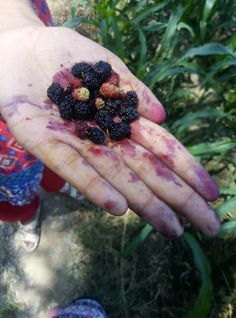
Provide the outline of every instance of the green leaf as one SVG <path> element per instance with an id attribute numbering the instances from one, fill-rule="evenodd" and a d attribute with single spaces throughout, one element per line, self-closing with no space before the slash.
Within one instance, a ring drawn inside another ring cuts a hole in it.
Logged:
<path id="1" fill-rule="evenodd" d="M 73 19 L 68 20 L 62 25 L 65 27 L 71 28 L 80 24 L 81 23 L 81 19 L 79 18 L 75 18 Z"/>
<path id="2" fill-rule="evenodd" d="M 162 49 L 165 48 L 169 47 L 170 48 L 172 44 L 171 41 L 175 34 L 177 27 L 178 23 L 182 16 L 184 11 L 184 9 L 180 4 L 172 13 L 169 19 L 165 33 L 161 42 L 161 45 Z"/>
<path id="3" fill-rule="evenodd" d="M 198 155 L 221 154 L 235 148 L 236 146 L 236 140 L 233 140 L 229 141 L 218 141 L 211 143 L 200 143 L 200 144 L 188 147 L 187 148 L 189 152 L 194 155 Z"/>
<path id="4" fill-rule="evenodd" d="M 230 115 L 226 113 L 216 109 L 211 109 L 206 109 L 194 112 L 195 113 L 189 113 L 184 116 L 178 120 L 176 120 L 172 127 L 172 129 L 176 129 L 175 135 L 176 134 L 178 138 L 194 121 L 205 119 L 209 120 L 209 118 L 213 119 L 214 118 L 220 118 L 229 117 Z"/>
<path id="5" fill-rule="evenodd" d="M 235 196 L 221 204 L 216 210 L 217 215 L 221 218 L 225 217 L 226 215 L 235 211 L 236 211 L 236 196 Z M 234 194 L 236 194 L 235 192 Z"/>
<path id="6" fill-rule="evenodd" d="M 235 221 L 230 221 L 225 223 L 221 226 L 221 230 L 220 231 L 219 236 L 223 236 L 229 234 L 236 234 L 236 221 L 234 220 Z"/>
<path id="7" fill-rule="evenodd" d="M 158 22 L 150 24 L 146 26 L 144 26 L 143 25 L 142 30 L 149 32 L 155 32 L 160 30 L 166 27 L 167 24 L 165 23 Z"/>
<path id="8" fill-rule="evenodd" d="M 209 17 L 212 12 L 212 10 L 214 6 L 217 2 L 217 0 L 206 0 L 205 3 L 203 11 L 203 21 L 207 21 Z"/>
<path id="9" fill-rule="evenodd" d="M 192 310 L 187 314 L 187 318 L 207 318 L 209 314 L 211 306 L 212 292 L 212 283 L 210 265 L 208 260 L 206 256 L 200 246 L 197 240 L 189 233 L 185 232 L 183 236 L 185 241 L 188 245 L 192 252 L 196 268 L 199 270 L 201 277 L 202 284 L 199 293 L 195 302 Z"/>
<path id="10" fill-rule="evenodd" d="M 143 20 L 150 15 L 163 8 L 169 3 L 169 1 L 165 1 L 151 7 L 150 6 L 146 6 L 146 9 L 143 10 L 134 17 L 132 22 L 136 24 L 138 24 Z"/>
<path id="11" fill-rule="evenodd" d="M 189 31 L 190 35 L 194 38 L 195 36 L 195 34 L 192 28 L 187 24 L 183 22 L 179 22 L 177 26 L 177 30 L 185 29 Z"/>
<path id="12" fill-rule="evenodd" d="M 151 225 L 147 224 L 146 224 L 140 232 L 128 245 L 122 253 L 122 257 L 126 257 L 130 256 L 130 254 L 140 246 L 148 236 L 151 232 L 153 229 Z"/>
<path id="13" fill-rule="evenodd" d="M 209 43 L 202 46 L 193 48 L 188 51 L 182 58 L 181 60 L 184 59 L 191 58 L 195 56 L 199 56 L 216 55 L 231 55 L 232 57 L 236 57 L 236 56 L 231 49 L 225 46 L 220 43 Z"/>

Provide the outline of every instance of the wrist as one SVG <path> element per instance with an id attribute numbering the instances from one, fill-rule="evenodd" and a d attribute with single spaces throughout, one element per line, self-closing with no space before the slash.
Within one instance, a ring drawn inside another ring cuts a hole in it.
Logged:
<path id="1" fill-rule="evenodd" d="M 0 0 L 0 32 L 24 26 L 35 25 L 43 26 L 44 25 L 40 19 L 37 16 L 33 8 L 30 0 L 10 0 L 6 1 L 4 0 Z"/>

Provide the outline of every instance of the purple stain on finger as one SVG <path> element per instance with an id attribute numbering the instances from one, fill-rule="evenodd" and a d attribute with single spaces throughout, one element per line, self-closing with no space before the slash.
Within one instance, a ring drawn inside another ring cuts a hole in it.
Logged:
<path id="1" fill-rule="evenodd" d="M 56 83 L 60 84 L 63 88 L 65 88 L 69 85 L 73 78 L 73 75 L 72 75 L 70 70 L 68 69 L 64 69 L 57 73 L 53 76 L 53 82 Z"/>
<path id="2" fill-rule="evenodd" d="M 22 104 L 28 104 L 39 109 L 42 109 L 42 106 L 30 100 L 28 96 L 24 95 L 15 95 L 10 102 L 4 105 L 4 109 L 5 107 L 7 110 L 6 116 L 8 117 L 12 117 L 15 113 L 19 114 L 19 106 Z"/>
<path id="3" fill-rule="evenodd" d="M 53 108 L 53 104 L 49 99 L 45 99 L 43 102 L 45 103 L 43 105 L 45 110 L 52 110 Z"/>
<path id="4" fill-rule="evenodd" d="M 109 211 L 114 210 L 114 209 L 116 206 L 116 202 L 110 200 L 106 200 L 108 201 L 105 201 L 104 205 L 104 209 Z"/>
<path id="5" fill-rule="evenodd" d="M 73 124 L 66 121 L 62 121 L 62 123 L 61 123 L 54 121 L 49 121 L 46 127 L 47 128 L 55 131 L 59 131 L 63 133 L 73 134 L 74 136 L 75 132 L 75 128 Z"/>
<path id="6" fill-rule="evenodd" d="M 152 165 L 155 170 L 157 176 L 162 178 L 168 182 L 174 182 L 178 187 L 182 187 L 182 185 L 178 180 L 172 171 L 160 160 L 151 153 L 149 152 L 144 152 L 143 155 L 144 160 L 148 160 Z"/>
<path id="7" fill-rule="evenodd" d="M 136 147 L 130 140 L 126 139 L 123 140 L 116 144 L 119 145 L 125 153 L 125 154 L 129 156 L 133 159 L 136 157 Z"/>
<path id="8" fill-rule="evenodd" d="M 136 183 L 140 181 L 140 178 L 133 173 L 131 172 L 129 172 L 129 177 L 130 177 L 128 181 L 132 183 Z"/>
<path id="9" fill-rule="evenodd" d="M 96 157 L 101 157 L 105 155 L 105 153 L 103 148 L 92 147 L 88 150 Z"/>
<path id="10" fill-rule="evenodd" d="M 208 173 L 202 166 L 198 165 L 194 170 L 197 177 L 197 183 L 198 181 L 197 189 L 200 193 L 202 195 L 209 201 L 214 201 L 219 198 L 219 189 L 217 185 L 209 175 Z"/>
<path id="11" fill-rule="evenodd" d="M 28 85 L 28 87 L 32 87 L 33 86 L 30 82 Z"/>
<path id="12" fill-rule="evenodd" d="M 87 160 L 83 159 L 82 162 L 83 165 L 87 167 L 90 167 L 90 165 Z"/>

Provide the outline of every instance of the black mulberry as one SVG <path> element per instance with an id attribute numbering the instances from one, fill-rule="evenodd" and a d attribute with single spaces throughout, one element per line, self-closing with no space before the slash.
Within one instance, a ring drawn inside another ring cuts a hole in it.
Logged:
<path id="1" fill-rule="evenodd" d="M 112 68 L 110 64 L 106 62 L 102 61 L 99 61 L 99 62 L 95 64 L 94 68 L 96 73 L 101 77 L 102 81 L 105 81 L 106 80 L 111 76 L 112 72 Z"/>
<path id="2" fill-rule="evenodd" d="M 128 91 L 125 95 L 124 97 L 123 104 L 124 107 L 128 107 L 132 106 L 133 107 L 137 107 L 138 103 L 138 99 L 137 94 L 135 91 Z"/>
<path id="3" fill-rule="evenodd" d="M 111 128 L 114 123 L 112 117 L 108 112 L 104 110 L 99 110 L 95 116 L 95 118 L 97 125 L 103 129 L 106 129 Z"/>
<path id="4" fill-rule="evenodd" d="M 125 107 L 121 109 L 120 113 L 119 113 L 122 119 L 122 121 L 129 122 L 130 122 L 138 118 L 139 118 L 139 114 L 137 110 L 135 110 L 137 109 L 131 106 L 128 107 Z"/>
<path id="5" fill-rule="evenodd" d="M 84 86 L 88 88 L 90 90 L 98 89 L 100 87 L 101 83 L 101 78 L 99 78 L 99 76 L 93 71 L 89 71 L 91 72 L 86 73 L 84 78 L 83 80 Z"/>
<path id="6" fill-rule="evenodd" d="M 97 144 L 104 144 L 105 140 L 105 136 L 104 132 L 100 129 L 96 127 L 91 127 L 88 132 L 89 139 L 93 142 Z"/>
<path id="7" fill-rule="evenodd" d="M 58 107 L 60 114 L 60 116 L 64 119 L 69 120 L 73 119 L 74 115 L 74 113 L 73 111 L 75 103 L 73 98 L 71 97 L 73 96 L 68 96 L 62 100 Z"/>
<path id="8" fill-rule="evenodd" d="M 131 129 L 128 123 L 124 122 L 119 123 L 115 124 L 109 129 L 110 138 L 114 140 L 120 140 L 126 137 L 128 137 L 131 131 Z"/>
<path id="9" fill-rule="evenodd" d="M 71 70 L 71 74 L 72 73 L 74 77 L 78 78 L 83 79 L 87 73 L 93 70 L 93 68 L 90 64 L 83 62 L 75 64 L 72 68 Z"/>
<path id="10" fill-rule="evenodd" d="M 112 115 L 110 116 L 114 116 L 118 114 L 121 108 L 121 105 L 122 103 L 120 99 L 109 99 L 106 101 L 105 110 L 107 111 Z"/>
<path id="11" fill-rule="evenodd" d="M 94 110 L 91 104 L 90 103 L 80 102 L 76 102 L 74 106 L 74 115 L 75 119 L 85 120 L 90 119 L 92 119 L 94 116 Z"/>
<path id="12" fill-rule="evenodd" d="M 57 83 L 52 83 L 47 90 L 47 95 L 48 97 L 53 103 L 58 105 L 60 103 L 63 96 L 63 92 L 64 92 L 63 88 Z"/>

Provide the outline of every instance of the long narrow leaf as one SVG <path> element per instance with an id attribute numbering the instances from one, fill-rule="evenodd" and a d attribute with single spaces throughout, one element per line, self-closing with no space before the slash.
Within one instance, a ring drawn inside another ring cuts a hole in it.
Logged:
<path id="1" fill-rule="evenodd" d="M 225 223 L 221 226 L 221 230 L 219 236 L 223 236 L 229 234 L 236 234 L 236 221 L 234 220 L 235 221 L 230 221 Z"/>
<path id="2" fill-rule="evenodd" d="M 232 57 L 236 57 L 236 55 L 230 48 L 225 46 L 220 43 L 209 43 L 202 46 L 193 48 L 188 51 L 182 58 L 183 59 L 191 58 L 195 56 L 199 56 L 216 55 L 231 55 Z"/>
<path id="3" fill-rule="evenodd" d="M 140 232 L 128 245 L 122 253 L 121 255 L 124 257 L 127 257 L 142 244 L 145 239 L 146 239 L 153 229 L 151 225 L 147 224 L 146 224 Z"/>
<path id="4" fill-rule="evenodd" d="M 234 197 L 226 201 L 218 207 L 217 207 L 216 211 L 217 215 L 221 218 L 225 217 L 228 214 L 234 212 L 236 212 L 236 196 L 234 196 Z M 235 193 L 236 195 L 236 190 Z"/>
<path id="5" fill-rule="evenodd" d="M 233 141 L 219 141 L 211 143 L 203 143 L 196 145 L 188 147 L 188 151 L 189 151 L 194 155 L 214 154 L 221 154 L 222 152 L 226 152 L 236 147 L 236 140 L 231 140 Z"/>
<path id="6" fill-rule="evenodd" d="M 167 5 L 169 1 L 165 1 L 163 2 L 151 7 L 150 6 L 146 6 L 147 8 L 143 10 L 134 17 L 133 22 L 133 23 L 138 24 L 147 17 L 151 14 L 152 14 L 159 10 L 163 8 Z"/>
<path id="7" fill-rule="evenodd" d="M 188 313 L 187 318 L 207 318 L 209 314 L 211 306 L 212 294 L 212 281 L 211 276 L 210 265 L 206 256 L 200 246 L 197 240 L 190 234 L 185 232 L 183 236 L 185 241 L 188 245 L 192 252 L 194 260 L 195 265 L 199 272 L 200 272 L 202 284 L 197 298 L 195 301 L 193 309 Z"/>

